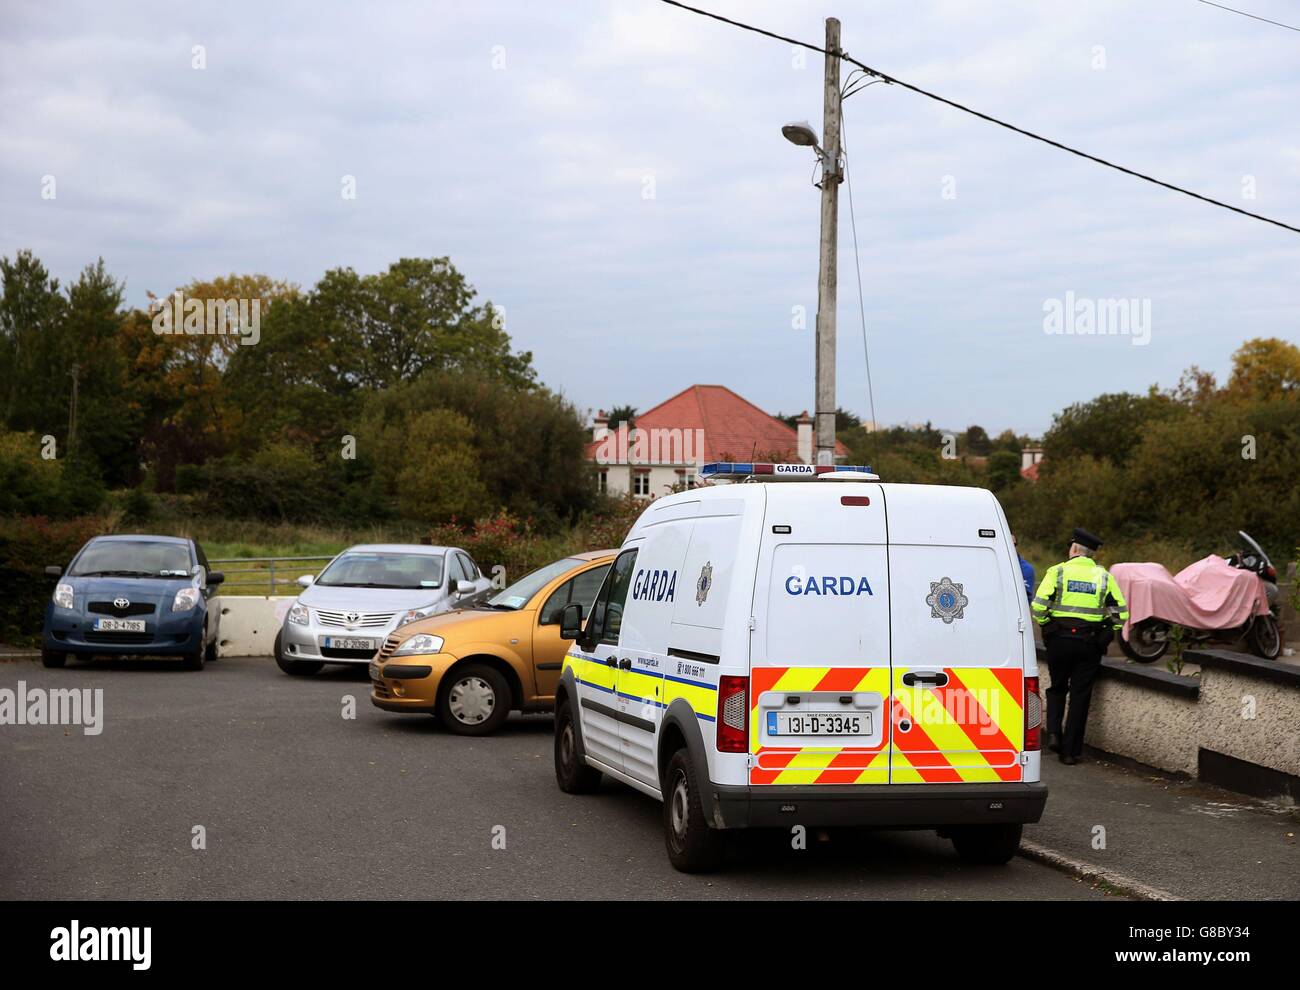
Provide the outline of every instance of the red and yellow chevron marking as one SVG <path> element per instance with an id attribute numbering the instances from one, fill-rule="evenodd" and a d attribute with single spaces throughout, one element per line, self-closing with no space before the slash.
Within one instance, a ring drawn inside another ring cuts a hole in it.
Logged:
<path id="1" fill-rule="evenodd" d="M 904 667 L 894 668 L 891 682 L 889 666 L 870 667 L 757 667 L 751 671 L 751 784 L 859 784 L 1018 781 L 1023 777 L 1018 757 L 1023 746 L 1023 674 L 1018 668 L 945 668 L 949 681 L 943 687 L 903 685 Z M 873 747 L 776 747 L 760 745 L 761 723 L 758 701 L 765 691 L 869 691 L 882 694 L 889 720 L 880 743 Z M 899 726 L 904 719 L 910 726 L 905 732 Z"/>
<path id="2" fill-rule="evenodd" d="M 1018 781 L 1023 777 L 1018 757 L 1023 744 L 1023 675 L 1019 669 L 985 668 L 944 668 L 950 679 L 944 687 L 904 685 L 902 678 L 909 668 L 895 667 L 891 700 L 893 739 L 891 781 L 895 783 Z M 904 719 L 911 726 L 904 732 L 900 726 Z"/>
<path id="3" fill-rule="evenodd" d="M 760 745 L 761 730 L 758 701 L 765 691 L 831 691 L 849 693 L 868 691 L 887 696 L 889 689 L 889 667 L 755 667 L 751 672 L 750 743 L 755 759 L 750 771 L 750 784 L 886 784 L 889 780 L 888 730 L 882 729 L 882 742 L 872 747 L 773 747 Z"/>

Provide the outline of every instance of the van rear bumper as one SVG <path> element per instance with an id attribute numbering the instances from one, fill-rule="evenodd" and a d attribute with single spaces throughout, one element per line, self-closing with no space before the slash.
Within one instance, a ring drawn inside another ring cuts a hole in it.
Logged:
<path id="1" fill-rule="evenodd" d="M 1045 782 L 974 784 L 786 785 L 755 787 L 714 785 L 712 814 L 714 827 L 725 828 L 809 826 L 876 826 L 884 828 L 930 828 L 953 825 L 1038 822 L 1043 812 L 1049 789 Z"/>

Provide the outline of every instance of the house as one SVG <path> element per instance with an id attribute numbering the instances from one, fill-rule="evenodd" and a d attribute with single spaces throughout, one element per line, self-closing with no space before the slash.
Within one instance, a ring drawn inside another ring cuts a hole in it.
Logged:
<path id="1" fill-rule="evenodd" d="M 712 462 L 787 461 L 814 462 L 813 419 L 805 411 L 794 429 L 722 385 L 693 385 L 636 417 L 633 430 L 622 424 L 610 424 L 603 410 L 596 415 L 587 455 L 595 467 L 599 490 L 613 494 L 631 493 L 638 498 L 653 498 L 667 493 L 677 486 L 695 484 L 698 466 Z M 836 442 L 836 460 L 847 457 L 846 447 Z"/>
<path id="2" fill-rule="evenodd" d="M 1043 447 L 1035 445 L 1022 447 L 1020 475 L 1028 480 L 1037 482 L 1039 474 L 1039 466 L 1043 458 Z"/>

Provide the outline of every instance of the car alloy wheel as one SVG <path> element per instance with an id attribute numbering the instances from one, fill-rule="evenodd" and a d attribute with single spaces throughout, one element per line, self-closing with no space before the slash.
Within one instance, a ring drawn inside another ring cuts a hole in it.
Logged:
<path id="1" fill-rule="evenodd" d="M 451 687 L 448 697 L 448 710 L 457 721 L 467 725 L 478 725 L 487 721 L 493 714 L 496 704 L 496 695 L 491 685 L 478 675 L 470 675 L 459 680 Z"/>

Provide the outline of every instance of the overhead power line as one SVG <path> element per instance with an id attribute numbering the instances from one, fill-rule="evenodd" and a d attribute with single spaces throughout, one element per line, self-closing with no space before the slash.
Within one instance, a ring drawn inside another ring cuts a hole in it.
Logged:
<path id="1" fill-rule="evenodd" d="M 904 88 L 927 98 L 1068 153 L 1164 188 L 1245 216 L 1300 234 L 1300 227 L 1240 208 L 1069 146 L 939 95 L 875 69 L 841 51 L 839 57 L 886 83 Z M 827 55 L 831 54 L 818 45 L 785 36 L 674 0 L 660 0 L 660 2 L 792 45 Z"/>
<path id="2" fill-rule="evenodd" d="M 1300 27 L 1295 26 L 1250 13 L 1245 11 L 1212 2 L 1212 0 L 1198 0 L 1198 2 L 1229 12 L 1260 21 L 1300 33 Z"/>

